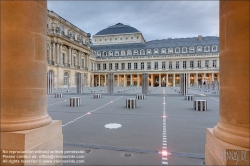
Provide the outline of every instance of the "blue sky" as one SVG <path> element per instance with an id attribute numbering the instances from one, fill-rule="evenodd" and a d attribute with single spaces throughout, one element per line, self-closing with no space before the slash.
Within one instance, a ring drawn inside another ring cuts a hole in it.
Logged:
<path id="1" fill-rule="evenodd" d="M 53 11 L 58 14 L 84 31 L 93 35 L 101 30 L 119 22 L 128 24 L 142 32 L 146 41 L 158 39 L 165 39 L 169 37 L 175 38 L 192 37 L 197 37 L 198 35 L 207 36 L 219 36 L 219 1 L 48 1 L 48 9 Z"/>

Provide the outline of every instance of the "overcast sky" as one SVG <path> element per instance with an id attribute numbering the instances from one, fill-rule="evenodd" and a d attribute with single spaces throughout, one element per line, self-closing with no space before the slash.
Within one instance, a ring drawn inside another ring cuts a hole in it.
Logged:
<path id="1" fill-rule="evenodd" d="M 48 9 L 53 11 L 59 15 L 84 31 L 93 35 L 103 29 L 120 22 L 127 24 L 141 31 L 146 41 L 158 39 L 165 39 L 169 37 L 175 38 L 192 37 L 197 37 L 198 35 L 207 36 L 219 36 L 219 1 L 152 1 L 48 1 Z"/>

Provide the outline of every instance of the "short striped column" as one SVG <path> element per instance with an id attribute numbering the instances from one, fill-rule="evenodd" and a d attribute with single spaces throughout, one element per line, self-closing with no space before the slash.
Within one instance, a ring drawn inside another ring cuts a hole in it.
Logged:
<path id="1" fill-rule="evenodd" d="M 136 99 L 132 98 L 127 98 L 126 101 L 126 108 L 133 109 L 137 107 L 136 103 Z"/>
<path id="2" fill-rule="evenodd" d="M 56 93 L 55 96 L 55 98 L 63 98 L 63 94 L 60 93 Z"/>
<path id="3" fill-rule="evenodd" d="M 47 74 L 47 94 L 53 94 L 53 88 L 54 78 L 52 70 L 51 72 L 50 70 Z"/>
<path id="4" fill-rule="evenodd" d="M 186 100 L 194 100 L 194 95 L 186 95 Z"/>
<path id="5" fill-rule="evenodd" d="M 81 73 L 76 73 L 76 93 L 79 94 L 83 94 L 83 90 L 82 85 L 83 87 L 83 80 L 82 82 L 83 76 L 83 74 Z"/>
<path id="6" fill-rule="evenodd" d="M 94 99 L 98 99 L 102 98 L 102 95 L 100 94 L 95 94 L 93 95 Z"/>
<path id="7" fill-rule="evenodd" d="M 139 95 L 136 95 L 136 99 L 141 100 L 145 99 L 145 95 L 143 94 Z"/>
<path id="8" fill-rule="evenodd" d="M 81 102 L 80 97 L 71 97 L 70 100 L 70 107 L 80 106 Z"/>
<path id="9" fill-rule="evenodd" d="M 207 101 L 205 100 L 195 100 L 194 103 L 194 109 L 200 111 L 206 111 L 207 109 Z"/>

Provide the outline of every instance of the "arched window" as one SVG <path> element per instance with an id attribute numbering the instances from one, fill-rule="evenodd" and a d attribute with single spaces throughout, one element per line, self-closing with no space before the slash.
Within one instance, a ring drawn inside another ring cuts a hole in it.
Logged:
<path id="1" fill-rule="evenodd" d="M 68 73 L 66 71 L 64 74 L 64 85 L 68 85 Z"/>
<path id="2" fill-rule="evenodd" d="M 187 52 L 187 48 L 185 47 L 183 47 L 182 50 L 183 53 L 186 53 Z"/>
<path id="3" fill-rule="evenodd" d="M 175 49 L 175 53 L 180 53 L 180 48 L 178 47 L 176 48 Z"/>
<path id="4" fill-rule="evenodd" d="M 194 52 L 194 47 L 193 46 L 189 48 L 189 52 L 192 52 L 190 53 Z"/>
<path id="5" fill-rule="evenodd" d="M 145 50 L 140 50 L 140 55 L 145 55 Z"/>
<path id="6" fill-rule="evenodd" d="M 101 55 L 101 53 L 99 52 L 97 52 L 97 56 L 100 57 Z"/>
<path id="7" fill-rule="evenodd" d="M 109 56 L 113 56 L 113 52 L 111 51 L 109 51 Z"/>
<path id="8" fill-rule="evenodd" d="M 215 45 L 213 46 L 212 47 L 212 51 L 217 51 L 217 46 Z"/>
<path id="9" fill-rule="evenodd" d="M 128 50 L 127 53 L 127 55 L 132 55 L 132 51 L 130 50 Z"/>
<path id="10" fill-rule="evenodd" d="M 121 52 L 122 57 L 123 56 L 127 55 L 126 54 L 126 53 L 123 49 Z"/>
<path id="11" fill-rule="evenodd" d="M 168 51 L 169 55 L 171 53 L 173 53 L 173 48 L 169 48 Z"/>
<path id="12" fill-rule="evenodd" d="M 204 48 L 204 52 L 209 52 L 210 51 L 210 47 L 209 46 L 205 46 Z"/>
<path id="13" fill-rule="evenodd" d="M 200 46 L 197 47 L 197 52 L 202 52 L 202 47 Z"/>
<path id="14" fill-rule="evenodd" d="M 106 56 L 107 56 L 107 52 L 103 52 L 103 55 Z"/>
<path id="15" fill-rule="evenodd" d="M 166 49 L 164 48 L 162 48 L 161 51 L 162 54 L 165 54 L 166 53 Z"/>
<path id="16" fill-rule="evenodd" d="M 134 50 L 134 55 L 138 55 L 138 50 Z"/>
<path id="17" fill-rule="evenodd" d="M 147 54 L 151 54 L 151 49 L 147 49 Z"/>
<path id="18" fill-rule="evenodd" d="M 159 51 L 156 47 L 154 50 L 154 54 L 158 54 L 159 52 Z"/>
<path id="19" fill-rule="evenodd" d="M 119 51 L 115 51 L 115 56 L 119 56 Z"/>

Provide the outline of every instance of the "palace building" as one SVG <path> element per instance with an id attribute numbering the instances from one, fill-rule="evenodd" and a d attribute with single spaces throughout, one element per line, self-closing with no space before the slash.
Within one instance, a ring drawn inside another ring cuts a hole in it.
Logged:
<path id="1" fill-rule="evenodd" d="M 54 88 L 66 88 L 76 86 L 76 73 L 84 73 L 83 81 L 85 86 L 107 86 L 107 74 L 111 72 L 115 75 L 114 86 L 141 86 L 142 82 L 142 73 L 149 73 L 149 86 L 175 86 L 179 84 L 180 77 L 180 73 L 189 73 L 189 85 L 195 85 L 200 84 L 204 81 L 208 82 L 219 81 L 219 37 L 213 36 L 202 36 L 187 38 L 171 38 L 159 40 L 146 41 L 142 33 L 134 27 L 120 23 L 108 27 L 100 31 L 91 37 L 91 35 L 81 30 L 52 11 L 48 11 L 48 21 L 47 25 L 48 31 L 47 49 L 48 61 L 48 72 L 52 73 L 54 77 Z"/>

